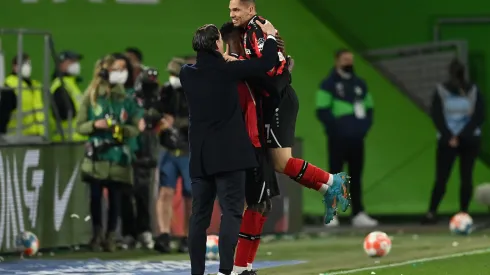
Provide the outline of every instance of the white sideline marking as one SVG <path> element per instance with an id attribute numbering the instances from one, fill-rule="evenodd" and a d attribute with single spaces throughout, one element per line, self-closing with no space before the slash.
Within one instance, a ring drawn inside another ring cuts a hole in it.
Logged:
<path id="1" fill-rule="evenodd" d="M 432 257 L 424 258 L 396 263 L 361 268 L 348 270 L 344 271 L 330 272 L 325 273 L 331 275 L 350 274 L 358 272 L 367 271 L 396 267 L 413 264 L 417 263 L 428 262 L 447 259 L 460 257 L 464 256 L 475 255 L 481 254 L 490 253 L 490 249 L 482 249 L 476 250 L 466 252 L 458 253 L 447 255 Z"/>

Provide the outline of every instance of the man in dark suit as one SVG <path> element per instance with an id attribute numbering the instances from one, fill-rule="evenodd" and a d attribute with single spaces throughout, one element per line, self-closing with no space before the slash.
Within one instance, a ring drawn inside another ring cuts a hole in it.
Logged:
<path id="1" fill-rule="evenodd" d="M 205 271 L 206 231 L 209 226 L 215 198 L 218 195 L 222 213 L 219 244 L 220 264 L 220 274 L 229 275 L 232 271 L 235 248 L 237 243 L 244 204 L 245 190 L 245 170 L 258 166 L 253 147 L 244 124 L 237 89 L 239 81 L 245 78 L 262 76 L 274 66 L 278 57 L 275 36 L 275 28 L 267 21 L 265 24 L 257 23 L 268 35 L 263 50 L 263 58 L 243 61 L 238 61 L 223 52 L 223 42 L 218 28 L 213 25 L 205 25 L 197 30 L 193 39 L 193 48 L 197 53 L 197 63 L 193 65 L 186 65 L 181 69 L 180 79 L 188 101 L 189 109 L 190 175 L 192 179 L 192 212 L 189 231 L 189 251 L 193 275 L 202 275 Z"/>

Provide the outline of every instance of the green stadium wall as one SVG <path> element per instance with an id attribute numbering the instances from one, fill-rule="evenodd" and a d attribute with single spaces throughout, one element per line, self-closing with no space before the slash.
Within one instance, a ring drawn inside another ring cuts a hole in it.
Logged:
<path id="1" fill-rule="evenodd" d="M 331 28 L 345 41 L 355 49 L 361 52 L 370 49 L 391 47 L 400 45 L 424 43 L 433 41 L 433 33 L 434 25 L 438 19 L 446 18 L 471 17 L 485 17 L 490 18 L 488 11 L 490 7 L 490 2 L 480 1 L 467 1 L 463 4 L 459 1 L 452 1 L 434 0 L 430 1 L 420 0 L 401 0 L 395 1 L 381 0 L 367 1 L 357 0 L 353 1 L 299 0 L 325 24 Z M 441 30 L 441 40 L 468 40 L 469 48 L 470 73 L 472 80 L 476 82 L 485 96 L 487 106 L 490 106 L 490 80 L 489 73 L 490 49 L 488 45 L 488 33 L 490 33 L 490 23 L 484 24 L 474 24 L 442 25 Z M 481 159 L 490 166 L 490 143 L 486 142 L 482 144 Z M 483 139 L 487 141 L 490 137 L 490 118 L 483 126 Z M 487 117 L 490 117 L 490 108 L 487 108 Z"/>
<path id="2" fill-rule="evenodd" d="M 34 4 L 23 4 L 17 0 L 0 1 L 0 27 L 44 29 L 52 32 L 57 50 L 69 49 L 79 51 L 85 55 L 82 66 L 86 86 L 96 60 L 105 54 L 123 50 L 126 46 L 138 46 L 144 51 L 145 64 L 163 69 L 172 56 L 191 53 L 191 37 L 196 28 L 206 23 L 220 24 L 228 20 L 227 2 L 190 0 L 164 1 L 157 5 L 123 5 L 108 1 L 102 4 L 95 4 L 82 0 L 56 4 L 46 1 Z M 434 176 L 435 131 L 427 117 L 366 61 L 359 57 L 356 61 L 356 71 L 367 80 L 375 101 L 375 123 L 367 140 L 364 178 L 365 202 L 368 211 L 375 214 L 398 213 L 421 213 L 426 210 Z M 326 140 L 322 127 L 315 118 L 315 94 L 319 83 L 329 71 L 333 63 L 333 53 L 336 49 L 348 46 L 341 38 L 320 21 L 299 1 L 269 0 L 258 2 L 259 12 L 273 22 L 287 42 L 287 50 L 296 60 L 293 79 L 301 103 L 296 135 L 304 139 L 304 157 L 321 167 L 327 168 Z M 25 49 L 32 57 L 34 66 L 34 77 L 41 78 L 42 51 L 42 38 L 29 36 L 25 41 Z M 441 207 L 442 212 L 451 213 L 457 211 L 457 173 L 454 173 L 446 198 Z M 315 192 L 305 191 L 303 209 L 310 214 L 323 214 L 322 198 Z M 9 61 L 16 52 L 16 37 L 2 36 L 2 45 Z M 475 182 L 481 182 L 488 171 L 479 163 L 476 169 Z M 484 210 L 472 204 L 472 211 Z M 164 81 L 167 76 L 163 73 L 160 79 Z M 292 12 L 295 16 L 294 25 L 291 19 Z"/>

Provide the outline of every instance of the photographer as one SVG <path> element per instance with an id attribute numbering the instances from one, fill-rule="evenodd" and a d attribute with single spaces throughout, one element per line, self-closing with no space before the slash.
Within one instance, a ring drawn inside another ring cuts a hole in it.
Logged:
<path id="1" fill-rule="evenodd" d="M 121 206 L 121 192 L 126 188 L 131 188 L 131 173 L 132 153 L 128 143 L 129 138 L 137 136 L 139 132 L 137 126 L 142 116 L 133 100 L 127 97 L 123 86 L 115 80 L 124 70 L 113 56 L 108 56 L 97 62 L 93 78 L 81 103 L 77 120 L 77 133 L 90 137 L 85 147 L 86 154 L 81 166 L 82 180 L 90 185 L 90 210 L 93 229 L 93 237 L 90 243 L 91 250 L 98 250 L 102 247 L 106 251 L 111 252 L 115 251 L 115 234 Z M 102 209 L 103 188 L 107 188 L 109 200 L 107 232 L 104 237 L 102 222 Z"/>
<path id="2" fill-rule="evenodd" d="M 188 253 L 187 237 L 188 231 L 188 222 L 191 210 L 191 181 L 189 173 L 188 128 L 189 122 L 188 118 L 189 114 L 186 98 L 180 82 L 179 75 L 181 68 L 187 61 L 181 58 L 173 58 L 168 64 L 167 69 L 170 74 L 169 80 L 162 88 L 161 92 L 164 111 L 175 119 L 172 127 L 161 132 L 160 137 L 160 144 L 166 149 L 161 153 L 159 166 L 160 178 L 160 186 L 158 199 L 156 205 L 156 212 L 160 234 L 156 241 L 155 249 L 162 253 L 170 253 L 170 233 L 173 210 L 173 200 L 178 179 L 181 176 L 182 182 L 185 214 L 183 218 L 184 224 L 184 236 L 181 236 L 178 248 L 179 253 Z"/>
<path id="3" fill-rule="evenodd" d="M 127 188 L 121 195 L 122 202 L 128 202 L 121 205 L 121 231 L 123 238 L 123 248 L 133 247 L 138 236 L 136 230 L 137 223 L 135 210 L 140 212 L 141 204 L 135 200 L 133 188 Z M 135 89 L 134 90 L 133 67 L 128 57 L 120 53 L 115 53 L 111 55 L 115 58 L 115 63 L 122 69 L 119 73 L 114 75 L 112 81 L 124 85 L 125 93 L 132 99 L 134 99 Z M 128 144 L 134 156 L 139 148 L 139 141 L 138 136 L 129 139 Z M 138 106 L 140 112 L 144 113 L 144 110 Z"/>
<path id="4" fill-rule="evenodd" d="M 149 204 L 150 202 L 150 186 L 152 186 L 153 181 L 157 164 L 158 140 L 158 131 L 169 127 L 168 120 L 163 119 L 163 107 L 161 101 L 158 80 L 158 71 L 152 68 L 142 66 L 142 72 L 139 78 L 141 82 L 140 88 L 135 91 L 135 99 L 139 106 L 144 109 L 144 126 L 141 133 L 138 138 L 138 149 L 136 152 L 136 159 L 133 164 L 134 170 L 134 185 L 133 194 L 136 205 L 136 219 L 134 223 L 136 235 L 143 246 L 149 249 L 153 249 L 154 243 L 151 231 L 151 224 Z"/>

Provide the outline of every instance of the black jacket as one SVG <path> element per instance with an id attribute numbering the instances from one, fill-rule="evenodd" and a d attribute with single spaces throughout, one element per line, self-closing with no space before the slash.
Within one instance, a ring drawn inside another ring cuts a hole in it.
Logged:
<path id="1" fill-rule="evenodd" d="M 190 174 L 192 178 L 218 174 L 216 173 L 242 170 L 258 166 L 253 147 L 247 133 L 242 115 L 237 87 L 240 80 L 250 77 L 262 75 L 274 67 L 277 57 L 277 44 L 274 39 L 267 39 L 263 51 L 263 58 L 231 62 L 226 62 L 218 51 L 208 52 L 198 52 L 196 65 L 186 65 L 181 69 L 180 77 L 188 103 L 190 124 L 189 131 L 190 153 Z"/>

